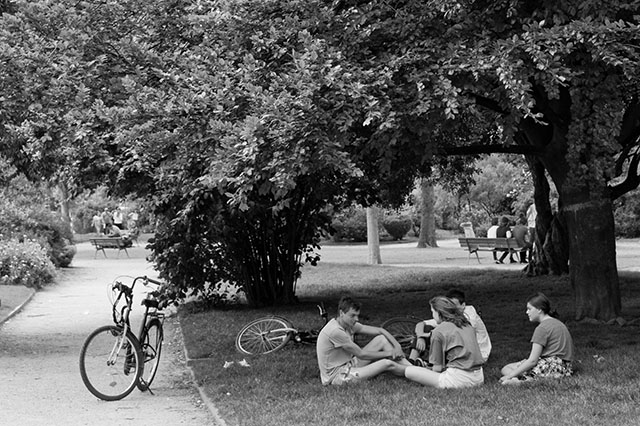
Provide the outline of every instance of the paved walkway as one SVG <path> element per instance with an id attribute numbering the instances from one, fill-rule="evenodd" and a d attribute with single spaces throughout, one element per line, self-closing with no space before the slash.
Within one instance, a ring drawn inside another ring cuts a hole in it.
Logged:
<path id="1" fill-rule="evenodd" d="M 29 303 L 17 314 L 0 326 L 0 424 L 29 426 L 54 425 L 76 425 L 109 426 L 130 424 L 138 426 L 151 425 L 216 425 L 216 420 L 192 383 L 190 371 L 184 367 L 184 354 L 179 327 L 176 318 L 169 318 L 165 323 L 165 341 L 160 367 L 152 388 L 154 395 L 136 390 L 122 401 L 106 402 L 96 399 L 85 387 L 79 375 L 78 358 L 81 346 L 87 335 L 98 326 L 110 323 L 110 306 L 107 296 L 107 285 L 118 275 L 155 275 L 145 258 L 146 252 L 141 246 L 130 249 L 131 259 L 123 253 L 117 260 L 115 251 L 107 250 L 108 259 L 101 258 L 93 259 L 94 251 L 87 243 L 78 245 L 78 253 L 69 269 L 62 270 L 56 284 L 36 293 Z M 137 295 L 134 309 L 141 309 Z"/>

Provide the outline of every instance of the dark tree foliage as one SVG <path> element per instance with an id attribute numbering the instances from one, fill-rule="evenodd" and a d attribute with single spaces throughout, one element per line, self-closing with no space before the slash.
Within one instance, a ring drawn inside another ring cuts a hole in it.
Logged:
<path id="1" fill-rule="evenodd" d="M 559 1 L 534 2 L 513 0 L 461 1 L 436 0 L 432 1 L 399 1 L 335 2 L 334 30 L 351 72 L 358 75 L 372 96 L 364 125 L 368 136 L 365 147 L 356 149 L 360 152 L 376 151 L 383 158 L 394 158 L 393 150 L 412 150 L 412 164 L 429 164 L 429 154 L 470 154 L 505 152 L 525 154 L 541 179 L 548 173 L 558 190 L 560 211 L 554 219 L 538 181 L 536 199 L 539 212 L 537 272 L 569 270 L 576 295 L 576 316 L 610 319 L 621 311 L 615 260 L 612 200 L 639 184 L 640 86 L 640 59 L 639 2 Z M 357 135 L 362 132 L 356 125 L 351 130 Z"/>
<path id="2" fill-rule="evenodd" d="M 252 303 L 292 302 L 304 254 L 328 225 L 327 215 L 348 201 L 400 203 L 418 177 L 433 177 L 459 185 L 469 179 L 470 160 L 481 153 L 504 152 L 525 154 L 534 178 L 539 215 L 537 272 L 569 270 L 576 295 L 577 316 L 610 319 L 620 312 L 611 200 L 638 186 L 640 118 L 638 1 L 413 0 L 263 1 L 202 0 L 102 1 L 41 0 L 0 3 L 8 11 L 0 16 L 0 146 L 15 167 L 33 179 L 45 178 L 72 191 L 106 181 L 114 193 L 148 196 L 161 220 L 153 251 L 162 275 L 170 280 L 177 296 L 227 278 L 243 284 Z M 548 174 L 558 190 L 560 211 L 554 219 L 542 177 Z"/>

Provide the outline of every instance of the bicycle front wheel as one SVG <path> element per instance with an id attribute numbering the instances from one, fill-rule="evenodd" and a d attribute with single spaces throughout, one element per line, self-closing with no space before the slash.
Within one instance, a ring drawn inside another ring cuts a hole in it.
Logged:
<path id="1" fill-rule="evenodd" d="M 79 363 L 82 380 L 89 391 L 98 398 L 108 401 L 120 400 L 129 394 L 136 386 L 143 371 L 141 350 L 137 340 L 130 331 L 125 334 L 122 328 L 112 325 L 101 327 L 92 332 L 85 341 L 81 350 Z"/>
<path id="2" fill-rule="evenodd" d="M 142 391 L 147 390 L 153 381 L 159 366 L 163 339 L 163 329 L 160 320 L 154 318 L 148 322 L 140 338 L 141 349 L 144 363 L 143 372 L 138 384 L 138 388 Z"/>
<path id="3" fill-rule="evenodd" d="M 414 343 L 415 333 L 415 325 L 422 320 L 414 317 L 395 317 L 397 318 L 392 318 L 386 321 L 382 324 L 382 328 L 388 331 L 398 342 L 401 346 L 404 353 L 408 355 Z"/>
<path id="4" fill-rule="evenodd" d="M 295 330 L 292 326 L 286 319 L 279 317 L 265 317 L 253 321 L 244 326 L 238 334 L 235 341 L 235 345 L 238 351 L 244 354 L 250 355 L 265 354 L 277 351 L 286 345 Z"/>

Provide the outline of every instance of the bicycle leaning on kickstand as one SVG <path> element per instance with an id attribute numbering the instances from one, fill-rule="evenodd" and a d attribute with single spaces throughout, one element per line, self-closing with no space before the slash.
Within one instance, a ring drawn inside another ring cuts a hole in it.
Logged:
<path id="1" fill-rule="evenodd" d="M 110 284 L 108 292 L 112 307 L 113 325 L 106 325 L 98 328 L 87 337 L 81 349 L 79 363 L 82 380 L 91 393 L 102 400 L 111 401 L 119 400 L 130 394 L 136 386 L 142 391 L 148 390 L 157 372 L 162 348 L 164 315 L 161 311 L 166 305 L 157 299 L 158 291 L 150 291 L 140 304 L 145 307 L 138 336 L 132 332 L 129 318 L 133 304 L 133 291 L 137 282 L 141 281 L 145 287 L 151 283 L 159 286 L 163 283 L 144 276 L 133 278 L 131 286 L 126 285 L 119 281 L 120 277 Z"/>

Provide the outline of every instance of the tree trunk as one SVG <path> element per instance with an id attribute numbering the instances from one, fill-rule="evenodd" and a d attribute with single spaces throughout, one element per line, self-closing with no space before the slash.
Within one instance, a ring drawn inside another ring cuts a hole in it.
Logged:
<path id="1" fill-rule="evenodd" d="M 417 248 L 437 247 L 435 228 L 434 199 L 434 188 L 426 179 L 422 179 L 420 183 L 421 195 L 421 220 L 419 240 L 418 240 Z"/>
<path id="2" fill-rule="evenodd" d="M 377 207 L 372 206 L 366 208 L 367 228 L 367 236 L 369 256 L 368 261 L 369 264 L 381 264 L 382 262 L 380 252 L 380 247 L 378 223 L 378 211 Z"/>
<path id="3" fill-rule="evenodd" d="M 576 319 L 593 318 L 606 321 L 618 317 L 621 308 L 614 231 L 614 223 L 611 200 L 607 197 L 603 198 L 565 203 L 561 210 L 562 215 L 566 224 L 569 237 L 569 258 L 571 283 L 574 290 Z"/>
<path id="4" fill-rule="evenodd" d="M 59 182 L 57 186 L 60 194 L 60 212 L 62 220 L 67 223 L 71 223 L 70 215 L 69 202 L 69 193 L 65 184 Z"/>
<path id="5" fill-rule="evenodd" d="M 579 91 L 563 91 L 562 96 L 553 102 L 543 99 L 540 104 L 548 107 L 547 114 L 555 119 L 545 124 L 537 123 L 532 120 L 524 120 L 521 126 L 523 142 L 545 149 L 538 159 L 552 179 L 559 194 L 559 218 L 551 225 L 551 239 L 560 242 L 568 242 L 568 248 L 563 254 L 569 258 L 568 266 L 574 297 L 575 319 L 590 318 L 608 320 L 618 317 L 621 307 L 617 266 L 612 202 L 604 174 L 599 178 L 588 177 L 580 170 L 594 163 L 596 153 L 585 152 L 578 160 L 570 155 L 569 134 L 578 146 L 580 137 L 590 137 L 588 133 L 582 135 L 579 127 L 570 128 L 565 118 L 575 119 L 582 114 L 588 113 L 583 119 L 588 123 L 590 109 L 585 107 L 590 100 L 582 99 L 585 103 L 573 98 Z M 540 207 L 536 195 L 536 206 L 539 210 L 536 228 L 541 226 Z M 537 228 L 536 235 L 540 237 L 542 231 Z"/>

